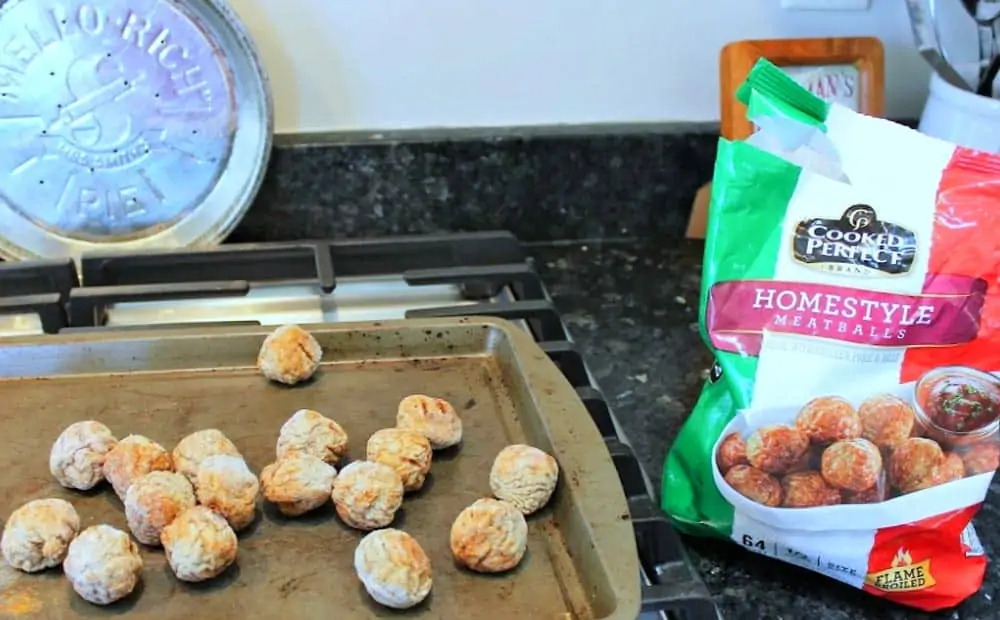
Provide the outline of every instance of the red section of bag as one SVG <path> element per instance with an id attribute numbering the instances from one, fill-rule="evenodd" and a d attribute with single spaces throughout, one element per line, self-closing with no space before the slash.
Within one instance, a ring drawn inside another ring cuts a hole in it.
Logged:
<path id="1" fill-rule="evenodd" d="M 973 548 L 961 535 L 981 505 L 975 505 L 961 510 L 951 512 L 910 524 L 881 529 L 877 532 L 869 558 L 868 573 L 863 589 L 867 592 L 909 606 L 927 611 L 934 611 L 955 606 L 979 589 L 983 582 L 987 561 L 981 549 Z"/>
<path id="2" fill-rule="evenodd" d="M 939 186 L 927 275 L 929 280 L 936 274 L 967 276 L 986 280 L 988 286 L 980 317 L 979 330 L 975 340 L 957 346 L 943 347 L 911 348 L 906 351 L 901 371 L 900 383 L 913 381 L 932 368 L 951 365 L 962 365 L 992 372 L 1000 367 L 1000 247 L 996 240 L 1000 234 L 1000 157 L 958 147 L 949 165 L 944 171 Z"/>

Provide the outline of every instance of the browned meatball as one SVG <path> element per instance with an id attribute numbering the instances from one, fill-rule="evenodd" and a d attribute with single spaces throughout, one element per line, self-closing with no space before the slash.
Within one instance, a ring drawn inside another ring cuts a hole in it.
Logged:
<path id="1" fill-rule="evenodd" d="M 757 468 L 745 465 L 737 465 L 730 469 L 724 477 L 725 481 L 736 491 L 745 497 L 757 503 L 772 507 L 780 507 L 782 500 L 782 487 L 776 478 Z"/>
<path id="2" fill-rule="evenodd" d="M 751 465 L 768 473 L 777 474 L 783 474 L 795 467 L 806 453 L 809 447 L 808 437 L 800 430 L 784 425 L 773 425 L 759 428 L 749 436 L 746 442 L 746 451 L 748 460 Z"/>
<path id="3" fill-rule="evenodd" d="M 883 468 L 875 485 L 867 489 L 856 492 L 842 492 L 843 503 L 848 504 L 862 504 L 879 503 L 889 499 L 889 487 L 885 468 Z"/>
<path id="4" fill-rule="evenodd" d="M 962 452 L 961 457 L 964 463 L 966 475 L 970 476 L 992 472 L 1000 467 L 1000 447 L 994 438 L 983 442 L 972 445 Z"/>
<path id="5" fill-rule="evenodd" d="M 932 476 L 937 468 L 943 463 L 945 457 L 940 447 L 935 441 L 924 438 L 909 438 L 893 451 L 890 464 L 889 473 L 891 484 L 902 492 L 907 493 L 917 490 L 921 483 Z"/>
<path id="6" fill-rule="evenodd" d="M 966 475 L 964 462 L 958 454 L 954 452 L 947 452 L 944 461 L 939 468 L 939 477 L 945 482 L 950 482 L 961 479 Z"/>
<path id="7" fill-rule="evenodd" d="M 746 443 L 739 434 L 734 432 L 725 437 L 719 445 L 717 450 L 716 461 L 720 472 L 724 474 L 737 465 L 744 465 L 748 464 L 746 452 Z"/>
<path id="8" fill-rule="evenodd" d="M 839 440 L 860 437 L 862 430 L 860 418 L 852 406 L 843 398 L 832 396 L 817 397 L 809 402 L 800 410 L 796 420 L 796 427 L 805 433 L 814 444 L 828 444 Z"/>
<path id="9" fill-rule="evenodd" d="M 800 508 L 835 505 L 840 504 L 842 500 L 840 491 L 827 484 L 819 472 L 810 471 L 787 474 L 781 481 L 783 493 L 783 506 L 793 508 Z"/>
<path id="10" fill-rule="evenodd" d="M 881 394 L 869 398 L 860 405 L 858 412 L 863 427 L 862 436 L 871 441 L 881 448 L 894 449 L 900 445 L 913 434 L 915 417 L 913 407 L 902 399 L 890 394 Z"/>
<path id="11" fill-rule="evenodd" d="M 836 442 L 824 450 L 821 461 L 821 472 L 825 480 L 833 486 L 846 491 L 857 492 L 868 489 L 876 484 L 882 468 L 882 460 L 880 451 L 874 444 L 864 438 L 855 438 Z"/>
<path id="12" fill-rule="evenodd" d="M 921 490 L 944 484 L 962 479 L 965 475 L 965 467 L 964 463 L 959 455 L 953 452 L 949 452 L 944 454 L 944 458 L 941 462 L 934 470 L 931 475 L 920 483 L 913 489 L 914 491 Z"/>

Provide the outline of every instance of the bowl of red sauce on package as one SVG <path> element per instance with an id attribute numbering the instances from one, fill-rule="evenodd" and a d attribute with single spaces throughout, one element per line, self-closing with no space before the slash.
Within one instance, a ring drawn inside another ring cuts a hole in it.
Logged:
<path id="1" fill-rule="evenodd" d="M 924 429 L 927 435 L 943 446 L 960 447 L 979 442 L 996 434 L 1000 428 L 1000 377 L 972 368 L 960 366 L 945 366 L 926 372 L 914 385 L 914 399 L 916 420 Z"/>

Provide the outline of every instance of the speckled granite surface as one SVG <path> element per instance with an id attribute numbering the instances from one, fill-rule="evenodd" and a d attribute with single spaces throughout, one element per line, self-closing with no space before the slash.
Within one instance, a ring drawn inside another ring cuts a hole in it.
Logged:
<path id="1" fill-rule="evenodd" d="M 718 137 L 709 133 L 682 132 L 531 138 L 514 137 L 474 140 L 276 148 L 259 197 L 229 241 L 271 241 L 494 229 L 507 229 L 526 241 L 583 238 L 601 238 L 683 232 L 693 194 L 710 176 Z"/>
<path id="2" fill-rule="evenodd" d="M 663 457 L 694 403 L 711 358 L 695 330 L 702 243 L 667 241 L 588 243 L 531 247 L 531 254 L 571 332 L 647 472 L 659 487 Z M 685 538 L 692 556 L 726 620 L 824 618 L 833 620 L 947 618 L 966 620 L 1000 618 L 1000 605 L 993 604 L 1000 594 L 1000 573 L 991 562 L 983 589 L 957 609 L 932 615 L 920 614 L 881 601 L 828 578 L 751 554 L 727 542 Z M 1000 500 L 996 483 L 975 523 L 988 555 L 1000 552 Z"/>

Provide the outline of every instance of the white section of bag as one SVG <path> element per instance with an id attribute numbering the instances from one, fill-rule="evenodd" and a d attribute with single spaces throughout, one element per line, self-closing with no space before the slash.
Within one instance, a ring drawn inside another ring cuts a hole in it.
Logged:
<path id="1" fill-rule="evenodd" d="M 960 536 L 963 545 L 967 548 L 966 557 L 979 557 L 985 555 L 985 551 L 971 521 L 963 530 Z"/>
<path id="2" fill-rule="evenodd" d="M 969 148 L 1000 154 L 1000 100 L 979 96 L 973 93 L 959 89 L 949 84 L 933 73 L 930 82 L 930 93 L 923 110 L 919 125 L 919 132 Z"/>
<path id="3" fill-rule="evenodd" d="M 737 509 L 734 514 L 731 538 L 745 549 L 823 574 L 858 588 L 862 588 L 867 572 L 869 555 L 874 542 L 876 530 L 846 530 L 832 529 L 825 531 L 807 531 L 779 530 L 765 523 L 755 520 Z M 841 524 L 830 524 L 835 527 Z"/>
<path id="4" fill-rule="evenodd" d="M 802 406 L 816 396 L 839 394 L 846 386 L 872 394 L 888 391 L 897 383 L 905 349 L 884 347 L 877 348 L 802 336 L 765 332 L 763 339 L 751 407 Z"/>
<path id="5" fill-rule="evenodd" d="M 938 159 L 928 161 L 910 160 L 913 181 L 907 184 L 893 184 L 891 193 L 879 188 L 875 191 L 865 192 L 808 171 L 801 173 L 797 187 L 789 203 L 781 230 L 782 239 L 774 270 L 774 279 L 778 281 L 816 283 L 903 294 L 919 294 L 922 290 L 926 273 L 935 208 L 936 186 L 941 174 Z M 786 405 L 801 405 L 816 396 L 841 393 L 848 385 L 871 394 L 893 389 L 898 383 L 904 350 L 885 347 L 862 346 L 801 336 L 765 332 L 759 358 L 751 407 L 758 408 Z M 879 219 L 904 226 L 915 233 L 918 245 L 913 265 L 907 274 L 872 278 L 837 274 L 817 270 L 796 262 L 793 252 L 793 238 L 799 221 L 816 217 L 839 218 L 848 207 L 857 203 L 869 204 L 874 208 Z M 866 164 L 878 168 L 869 157 Z"/>
<path id="6" fill-rule="evenodd" d="M 859 187 L 836 182 L 812 171 L 803 171 L 795 191 L 788 205 L 782 227 L 782 244 L 775 265 L 774 280 L 843 286 L 867 290 L 904 294 L 919 294 L 923 289 L 936 207 L 937 188 L 944 165 L 937 161 L 908 161 L 912 180 L 904 185 L 893 185 L 888 192 L 881 187 Z M 876 277 L 864 277 L 826 272 L 801 264 L 794 259 L 792 242 L 799 222 L 817 217 L 839 219 L 850 206 L 860 203 L 873 207 L 880 221 L 901 225 L 915 233 L 918 245 L 912 266 L 907 274 Z M 844 168 L 851 177 L 851 168 L 866 166 L 876 168 L 882 163 L 876 163 L 877 153 L 861 162 L 844 163 Z M 849 157 L 857 159 L 861 154 L 853 151 Z M 871 139 L 877 145 L 879 137 L 876 133 Z"/>
<path id="7" fill-rule="evenodd" d="M 896 213 L 910 213 L 907 199 L 915 198 L 923 205 L 933 205 L 942 173 L 952 158 L 954 151 L 953 143 L 930 137 L 908 127 L 882 119 L 862 115 L 839 105 L 832 104 L 825 123 L 829 137 L 839 155 L 844 172 L 852 185 L 887 209 L 894 206 Z"/>
<path id="8" fill-rule="evenodd" d="M 774 116 L 764 116 L 759 119 L 758 130 L 746 139 L 745 143 L 772 154 L 798 166 L 840 182 L 848 181 L 841 168 L 839 160 L 824 133 L 813 127 L 791 122 L 785 118 Z"/>

